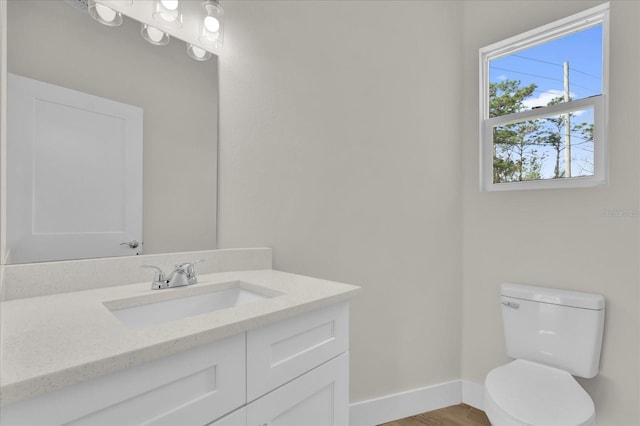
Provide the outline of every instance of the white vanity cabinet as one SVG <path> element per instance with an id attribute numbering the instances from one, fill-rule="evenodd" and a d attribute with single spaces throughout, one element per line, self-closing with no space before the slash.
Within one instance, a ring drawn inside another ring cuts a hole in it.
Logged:
<path id="1" fill-rule="evenodd" d="M 156 360 L 3 407 L 0 416 L 2 426 L 63 424 L 74 425 L 207 425 L 211 426 L 318 425 L 348 425 L 348 304 L 344 302 L 301 314 L 275 323 Z"/>

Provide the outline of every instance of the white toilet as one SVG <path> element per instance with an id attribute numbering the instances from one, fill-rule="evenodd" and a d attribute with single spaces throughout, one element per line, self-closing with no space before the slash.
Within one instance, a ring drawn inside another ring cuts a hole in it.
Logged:
<path id="1" fill-rule="evenodd" d="M 591 378 L 598 373 L 605 314 L 605 301 L 603 295 L 516 284 L 503 284 L 501 290 L 502 311 L 507 354 L 516 360 L 490 371 L 485 380 L 484 409 L 493 426 L 570 426 L 595 425 L 595 411 L 592 399 L 572 376 Z"/>

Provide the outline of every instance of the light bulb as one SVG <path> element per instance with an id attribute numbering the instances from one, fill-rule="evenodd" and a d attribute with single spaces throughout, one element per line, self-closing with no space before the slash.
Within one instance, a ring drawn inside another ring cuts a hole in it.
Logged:
<path id="1" fill-rule="evenodd" d="M 150 39 L 155 42 L 159 42 L 161 41 L 165 33 L 153 27 L 148 27 L 147 30 L 147 35 L 148 33 Z"/>
<path id="2" fill-rule="evenodd" d="M 117 15 L 116 11 L 110 8 L 98 3 L 96 3 L 96 11 L 99 16 L 105 21 L 108 22 L 113 22 Z"/>
<path id="3" fill-rule="evenodd" d="M 207 15 L 203 17 L 202 26 L 198 39 L 201 44 L 215 51 L 220 50 L 223 42 L 223 22 L 222 20 L 224 12 L 218 3 L 212 0 L 206 0 L 204 7 Z"/>
<path id="4" fill-rule="evenodd" d="M 177 0 L 160 0 L 161 4 L 168 10 L 172 10 L 170 11 L 176 10 L 179 4 L 179 1 Z"/>
<path id="5" fill-rule="evenodd" d="M 91 17 L 102 24 L 109 26 L 117 26 L 121 25 L 123 21 L 122 14 L 114 10 L 109 7 L 102 4 L 96 2 L 96 0 L 88 0 L 87 3 L 88 12 Z"/>
<path id="6" fill-rule="evenodd" d="M 195 56 L 199 58 L 203 58 L 206 55 L 206 51 L 196 46 L 194 46 L 193 45 L 192 50 Z"/>
<path id="7" fill-rule="evenodd" d="M 207 60 L 211 57 L 211 53 L 197 46 L 191 45 L 193 44 L 188 44 L 187 51 L 188 51 L 188 55 L 192 58 L 199 61 L 203 61 Z"/>
<path id="8" fill-rule="evenodd" d="M 141 26 L 141 33 L 143 38 L 152 44 L 157 45 L 165 45 L 169 43 L 170 39 L 169 35 L 161 30 L 149 25 L 143 23 Z"/>
<path id="9" fill-rule="evenodd" d="M 160 27 L 173 28 L 182 28 L 182 20 L 181 5 L 178 0 L 155 0 L 154 5 L 154 11 L 152 14 L 154 20 L 160 24 Z"/>
<path id="10" fill-rule="evenodd" d="M 204 19 L 204 26 L 207 31 L 213 33 L 218 32 L 220 28 L 220 23 L 218 19 L 212 16 L 206 16 Z"/>

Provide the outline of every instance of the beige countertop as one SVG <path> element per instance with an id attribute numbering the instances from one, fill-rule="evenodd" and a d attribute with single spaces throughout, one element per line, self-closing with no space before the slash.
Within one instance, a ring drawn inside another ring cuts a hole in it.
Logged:
<path id="1" fill-rule="evenodd" d="M 193 286 L 151 291 L 149 282 L 21 299 L 2 302 L 0 312 L 0 396 L 2 405 L 32 397 L 122 369 L 156 359 L 209 342 L 262 326 L 350 298 L 360 289 L 354 286 L 272 270 L 258 270 L 215 273 L 199 275 L 199 283 Z M 138 329 L 130 329 L 120 322 L 106 306 L 113 308 L 136 304 L 141 304 L 205 293 L 228 287 L 238 281 L 261 287 L 270 297 L 264 300 Z"/>

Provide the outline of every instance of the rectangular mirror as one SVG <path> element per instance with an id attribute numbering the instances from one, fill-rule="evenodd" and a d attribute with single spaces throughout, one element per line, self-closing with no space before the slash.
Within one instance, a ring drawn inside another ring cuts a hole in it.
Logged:
<path id="1" fill-rule="evenodd" d="M 214 249 L 216 240 L 218 77 L 217 56 L 203 62 L 194 61 L 187 55 L 185 42 L 173 40 L 166 46 L 151 45 L 140 36 L 140 23 L 124 16 L 123 25 L 116 27 L 104 26 L 93 20 L 86 11 L 86 3 L 81 0 L 9 0 L 6 4 L 6 53 L 6 72 L 140 108 L 143 112 L 143 138 L 142 245 L 134 249 L 126 245 L 118 246 L 115 256 L 140 252 L 148 254 Z M 64 258 L 102 257 L 88 250 Z M 2 254 L 2 263 L 11 263 L 11 248 L 8 243 Z M 95 211 L 83 219 L 89 222 L 95 218 Z M 15 166 L 9 154 L 5 161 Z M 7 230 L 3 228 L 1 235 L 6 240 Z M 48 194 L 52 201 L 60 194 Z M 2 102 L 8 102 L 3 90 Z M 5 106 L 11 112 L 11 102 Z"/>

